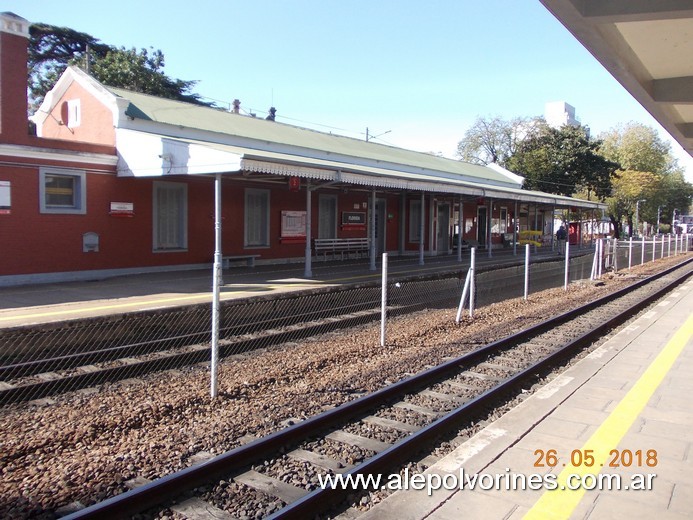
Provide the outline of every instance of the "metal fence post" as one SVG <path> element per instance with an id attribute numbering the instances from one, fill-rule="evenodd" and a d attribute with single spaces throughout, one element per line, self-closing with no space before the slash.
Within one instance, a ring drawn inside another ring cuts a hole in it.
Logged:
<path id="1" fill-rule="evenodd" d="M 643 233 L 641 244 L 641 265 L 644 264 L 645 254 L 645 238 Z"/>
<path id="2" fill-rule="evenodd" d="M 618 272 L 618 239 L 614 238 L 613 253 L 613 261 L 614 273 Z"/>
<path id="3" fill-rule="evenodd" d="M 631 236 L 629 239 L 629 244 L 628 263 L 628 269 L 630 272 L 632 265 L 632 253 L 633 243 L 633 239 Z"/>
<path id="4" fill-rule="evenodd" d="M 565 271 L 564 290 L 567 291 L 569 282 L 569 263 L 570 257 L 569 253 L 570 245 L 569 240 L 566 240 L 565 245 Z"/>
<path id="5" fill-rule="evenodd" d="M 470 271 L 470 299 L 469 314 L 470 318 L 473 318 L 475 301 L 475 294 L 476 290 L 475 283 L 475 264 L 476 248 L 471 248 Z"/>
<path id="6" fill-rule="evenodd" d="M 669 233 L 668 236 L 668 252 L 667 256 L 670 257 L 671 257 L 671 233 Z"/>
<path id="7" fill-rule="evenodd" d="M 653 238 L 652 244 L 653 246 L 652 261 L 654 262 L 656 258 L 656 235 L 654 235 Z"/>
<path id="8" fill-rule="evenodd" d="M 468 296 L 471 280 L 471 267 L 467 272 L 462 294 L 458 308 L 456 319 L 456 323 L 458 324 L 460 323 L 462 311 L 464 307 L 464 303 Z"/>
<path id="9" fill-rule="evenodd" d="M 218 394 L 218 362 L 219 352 L 218 348 L 219 336 L 220 308 L 220 290 L 222 270 L 221 235 L 221 174 L 217 174 L 215 178 L 215 247 L 213 271 L 213 286 L 212 319 L 211 355 L 210 370 L 211 374 L 210 389 L 211 398 L 216 398 Z"/>
<path id="10" fill-rule="evenodd" d="M 528 300 L 529 284 L 529 271 L 530 249 L 530 244 L 525 244 L 525 260 L 524 283 L 524 300 Z"/>
<path id="11" fill-rule="evenodd" d="M 386 332 L 387 310 L 387 294 L 388 272 L 388 253 L 382 253 L 382 278 L 381 301 L 381 346 L 385 347 L 386 341 Z"/>

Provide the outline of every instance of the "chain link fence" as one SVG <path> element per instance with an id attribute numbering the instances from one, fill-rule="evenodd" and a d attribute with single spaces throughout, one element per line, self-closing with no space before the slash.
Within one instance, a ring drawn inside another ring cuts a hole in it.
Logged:
<path id="1" fill-rule="evenodd" d="M 0 329 L 0 405 L 42 398 L 59 393 L 140 376 L 146 373 L 190 366 L 200 363 L 209 364 L 210 352 L 211 307 L 208 303 L 191 306 L 32 326 Z M 221 306 L 219 352 L 220 358 L 378 320 L 381 315 L 381 281 L 224 301 Z M 388 282 L 387 315 L 396 316 L 433 308 L 457 308 L 468 269 L 463 265 L 455 272 L 413 277 L 392 277 Z M 476 273 L 476 307 L 513 298 L 522 297 L 524 290 L 524 264 L 510 267 L 478 267 Z M 565 269 L 563 256 L 544 254 L 531 259 L 529 293 L 563 286 Z M 632 265 L 661 256 L 661 244 L 646 243 L 644 256 L 641 244 L 619 243 L 610 247 L 612 268 L 627 269 L 630 257 Z M 594 254 L 584 249 L 570 259 L 569 272 L 571 281 L 590 279 Z"/>

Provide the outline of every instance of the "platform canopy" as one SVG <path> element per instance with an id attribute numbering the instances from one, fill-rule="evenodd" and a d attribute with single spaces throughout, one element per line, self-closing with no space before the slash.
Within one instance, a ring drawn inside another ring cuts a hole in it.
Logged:
<path id="1" fill-rule="evenodd" d="M 687 0 L 539 0 L 573 35 L 673 137 L 689 154 L 693 155 L 693 1 Z"/>
<path id="2" fill-rule="evenodd" d="M 120 129 L 117 133 L 119 162 L 118 171 L 120 176 L 210 175 L 220 173 L 227 175 L 239 175 L 249 179 L 256 175 L 278 177 L 297 177 L 314 181 L 314 185 L 327 182 L 331 185 L 358 186 L 368 189 L 401 190 L 487 197 L 536 203 L 588 208 L 601 208 L 603 204 L 523 189 L 513 182 L 490 184 L 474 181 L 452 172 L 430 170 L 403 165 L 381 163 L 379 167 L 343 160 L 331 160 L 231 145 L 221 144 Z M 505 177 L 501 169 L 484 168 L 491 175 Z"/>

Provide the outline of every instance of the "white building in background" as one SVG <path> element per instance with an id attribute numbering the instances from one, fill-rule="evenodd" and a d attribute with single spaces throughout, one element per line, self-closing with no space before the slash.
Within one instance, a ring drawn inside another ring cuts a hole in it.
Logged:
<path id="1" fill-rule="evenodd" d="M 575 108 L 566 102 L 560 101 L 556 101 L 554 102 L 547 102 L 545 106 L 545 120 L 552 128 L 559 128 L 565 125 L 580 126 L 580 122 L 575 118 Z"/>

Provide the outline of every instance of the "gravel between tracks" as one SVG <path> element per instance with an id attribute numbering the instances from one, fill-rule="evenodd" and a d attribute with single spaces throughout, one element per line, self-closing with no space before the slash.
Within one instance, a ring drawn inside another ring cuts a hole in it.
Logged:
<path id="1" fill-rule="evenodd" d="M 620 288 L 638 276 L 654 272 L 683 260 L 678 256 L 634 268 L 630 276 L 607 276 L 599 283 L 573 283 L 566 292 L 559 288 L 531 295 L 527 302 L 520 298 L 478 309 L 474 320 L 464 319 L 460 326 L 454 325 L 455 310 L 428 311 L 391 320 L 387 347 L 379 347 L 379 323 L 306 340 L 301 343 L 275 347 L 223 360 L 219 377 L 220 397 L 212 402 L 209 397 L 209 374 L 206 368 L 198 366 L 68 394 L 47 401 L 8 408 L 0 411 L 0 518 L 56 518 L 58 509 L 76 501 L 85 506 L 126 490 L 125 481 L 137 477 L 156 478 L 189 466 L 191 457 L 202 451 L 217 454 L 239 445 L 243 436 L 261 436 L 281 428 L 284 420 L 307 417 L 352 399 L 355 394 L 373 391 L 412 372 L 462 354 L 492 340 Z M 352 456 L 345 452 L 340 459 L 350 462 Z"/>

